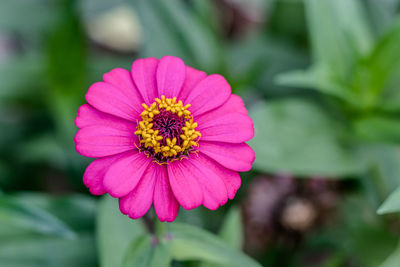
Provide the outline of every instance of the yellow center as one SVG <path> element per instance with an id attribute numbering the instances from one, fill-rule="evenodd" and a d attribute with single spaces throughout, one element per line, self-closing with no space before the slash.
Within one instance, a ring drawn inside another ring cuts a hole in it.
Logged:
<path id="1" fill-rule="evenodd" d="M 141 115 L 141 119 L 138 123 L 137 129 L 134 134 L 139 137 L 140 145 L 140 150 L 145 151 L 146 155 L 151 156 L 159 163 L 167 163 L 174 160 L 183 158 L 191 152 L 195 152 L 195 147 L 198 147 L 198 141 L 201 136 L 200 132 L 195 130 L 198 125 L 193 119 L 191 113 L 188 109 L 191 105 L 190 104 L 184 105 L 180 99 L 178 102 L 176 97 L 172 98 L 166 98 L 163 94 L 160 99 L 155 97 L 155 101 L 149 106 L 144 103 L 142 105 L 144 109 Z"/>

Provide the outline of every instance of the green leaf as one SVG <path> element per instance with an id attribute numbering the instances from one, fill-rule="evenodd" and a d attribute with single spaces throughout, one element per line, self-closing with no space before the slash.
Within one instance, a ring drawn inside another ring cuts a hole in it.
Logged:
<path id="1" fill-rule="evenodd" d="M 400 262 L 400 245 L 398 245 L 398 246 L 394 252 L 378 267 L 398 267 L 398 266 Z"/>
<path id="2" fill-rule="evenodd" d="M 175 223 L 170 225 L 171 240 L 169 242 L 169 246 L 171 250 L 172 257 L 177 260 L 199 260 L 223 265 L 234 266 L 244 266 L 249 267 L 262 266 L 244 254 L 226 245 L 222 240 L 208 232 L 193 226 Z"/>
<path id="3" fill-rule="evenodd" d="M 142 267 L 166 267 L 170 266 L 171 258 L 168 249 L 167 245 L 164 243 L 159 243 L 149 235 L 144 235 L 138 237 L 132 242 L 127 251 L 125 257 L 123 267 L 131 267 L 135 266 Z"/>
<path id="4" fill-rule="evenodd" d="M 225 218 L 225 220 L 219 233 L 220 238 L 228 244 L 234 248 L 238 250 L 241 250 L 243 243 L 244 236 L 243 231 L 242 218 L 240 208 L 236 207 L 232 207 L 229 211 Z"/>
<path id="5" fill-rule="evenodd" d="M 379 41 L 370 55 L 367 59 L 365 64 L 367 65 L 371 76 L 368 82 L 371 89 L 377 92 L 382 92 L 381 99 L 382 97 L 382 108 L 388 110 L 400 110 L 400 94 L 398 89 L 400 68 L 400 54 L 398 49 L 400 45 L 400 20 L 398 20 L 385 34 Z"/>
<path id="6" fill-rule="evenodd" d="M 334 96 L 351 103 L 355 105 L 359 102 L 358 97 L 352 92 L 342 84 L 335 81 L 331 76 L 328 68 L 321 66 L 320 66 L 304 71 L 292 71 L 285 73 L 277 75 L 275 79 L 278 84 L 280 85 L 297 87 L 312 88 L 317 89 L 326 94 Z"/>
<path id="7" fill-rule="evenodd" d="M 122 266 L 123 258 L 131 241 L 147 232 L 140 220 L 133 220 L 122 214 L 119 210 L 118 199 L 116 199 L 106 196 L 100 201 L 97 220 L 97 234 L 100 262 L 101 267 L 117 267 Z"/>
<path id="8" fill-rule="evenodd" d="M 0 195 L 0 224 L 9 227 L 18 228 L 43 234 L 54 235 L 69 238 L 73 238 L 76 236 L 72 229 L 71 229 L 56 217 L 44 210 L 38 207 L 28 203 L 24 203 L 12 197 L 4 195 Z"/>
<path id="9" fill-rule="evenodd" d="M 254 149 L 256 156 L 254 168 L 264 172 L 289 172 L 298 175 L 325 175 L 338 177 L 351 174 L 360 173 L 363 169 L 363 165 L 358 158 L 354 150 L 345 146 L 340 140 L 341 128 L 340 123 L 332 118 L 318 106 L 309 101 L 298 99 L 286 99 L 276 101 L 269 103 L 260 103 L 250 110 L 250 116 L 253 118 L 255 127 L 255 136 L 249 143 Z"/>
<path id="10" fill-rule="evenodd" d="M 55 196 L 39 193 L 34 193 L 19 193 L 16 197 L 23 203 L 34 205 L 52 214 L 76 231 L 93 231 L 95 222 L 95 216 L 97 208 L 97 201 L 93 198 L 86 195 L 75 194 L 64 196 Z"/>
<path id="11" fill-rule="evenodd" d="M 0 238 L 0 266 L 15 267 L 51 267 L 55 266 L 60 267 L 92 267 L 97 266 L 96 253 L 94 243 L 95 241 L 92 235 L 83 234 L 73 239 L 66 239 L 58 237 L 42 236 L 25 236 L 22 238 L 10 238 L 8 239 Z"/>
<path id="12" fill-rule="evenodd" d="M 359 138 L 366 141 L 385 144 L 400 144 L 400 119 L 378 116 L 374 116 L 372 117 L 364 118 L 359 120 L 355 122 L 354 127 L 355 132 L 358 137 Z"/>
<path id="13" fill-rule="evenodd" d="M 395 191 L 390 194 L 389 196 L 379 208 L 377 212 L 379 214 L 384 214 L 388 213 L 399 212 L 400 210 L 400 187 L 398 187 Z"/>
<path id="14" fill-rule="evenodd" d="M 225 218 L 224 224 L 222 226 L 218 235 L 226 244 L 239 251 L 242 249 L 243 241 L 244 237 L 243 230 L 241 212 L 238 207 L 232 207 L 229 211 Z M 210 263 L 202 263 L 200 267 L 212 267 L 223 266 L 227 267 L 230 265 L 221 265 Z"/>

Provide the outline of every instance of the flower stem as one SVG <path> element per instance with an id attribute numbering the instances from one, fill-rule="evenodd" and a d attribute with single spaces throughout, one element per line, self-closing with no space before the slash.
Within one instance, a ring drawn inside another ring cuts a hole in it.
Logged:
<path id="1" fill-rule="evenodd" d="M 155 234 L 158 240 L 160 241 L 165 238 L 165 235 L 167 231 L 167 223 L 163 222 L 161 222 L 157 219 L 155 219 Z"/>

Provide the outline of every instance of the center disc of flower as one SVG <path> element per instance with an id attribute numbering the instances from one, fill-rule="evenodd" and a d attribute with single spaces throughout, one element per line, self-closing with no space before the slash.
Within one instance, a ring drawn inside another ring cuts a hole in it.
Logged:
<path id="1" fill-rule="evenodd" d="M 154 161 L 160 164 L 168 163 L 186 157 L 193 152 L 197 152 L 198 142 L 201 136 L 200 132 L 195 130 L 198 125 L 193 119 L 191 113 L 188 109 L 191 105 L 190 104 L 184 105 L 180 99 L 178 102 L 176 97 L 172 98 L 166 98 L 163 94 L 160 99 L 155 97 L 155 101 L 148 107 L 144 102 L 142 105 L 144 110 L 141 114 L 141 120 L 138 124 L 137 129 L 135 133 L 139 138 L 140 143 L 139 150 L 147 155 L 152 157 Z"/>

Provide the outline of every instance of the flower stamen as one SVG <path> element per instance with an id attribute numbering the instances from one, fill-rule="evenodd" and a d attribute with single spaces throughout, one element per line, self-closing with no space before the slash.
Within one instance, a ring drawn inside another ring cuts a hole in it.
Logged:
<path id="1" fill-rule="evenodd" d="M 160 98 L 155 98 L 155 101 L 149 106 L 144 103 L 142 105 L 144 110 L 141 114 L 141 119 L 138 123 L 137 129 L 134 134 L 139 137 L 140 147 L 140 151 L 143 151 L 146 155 L 151 156 L 158 163 L 162 164 L 171 162 L 178 159 L 181 159 L 196 151 L 201 134 L 196 128 L 199 124 L 193 121 L 191 113 L 188 109 L 191 105 L 189 104 L 183 105 L 183 102 L 175 97 L 171 98 L 166 98 L 163 94 Z"/>

